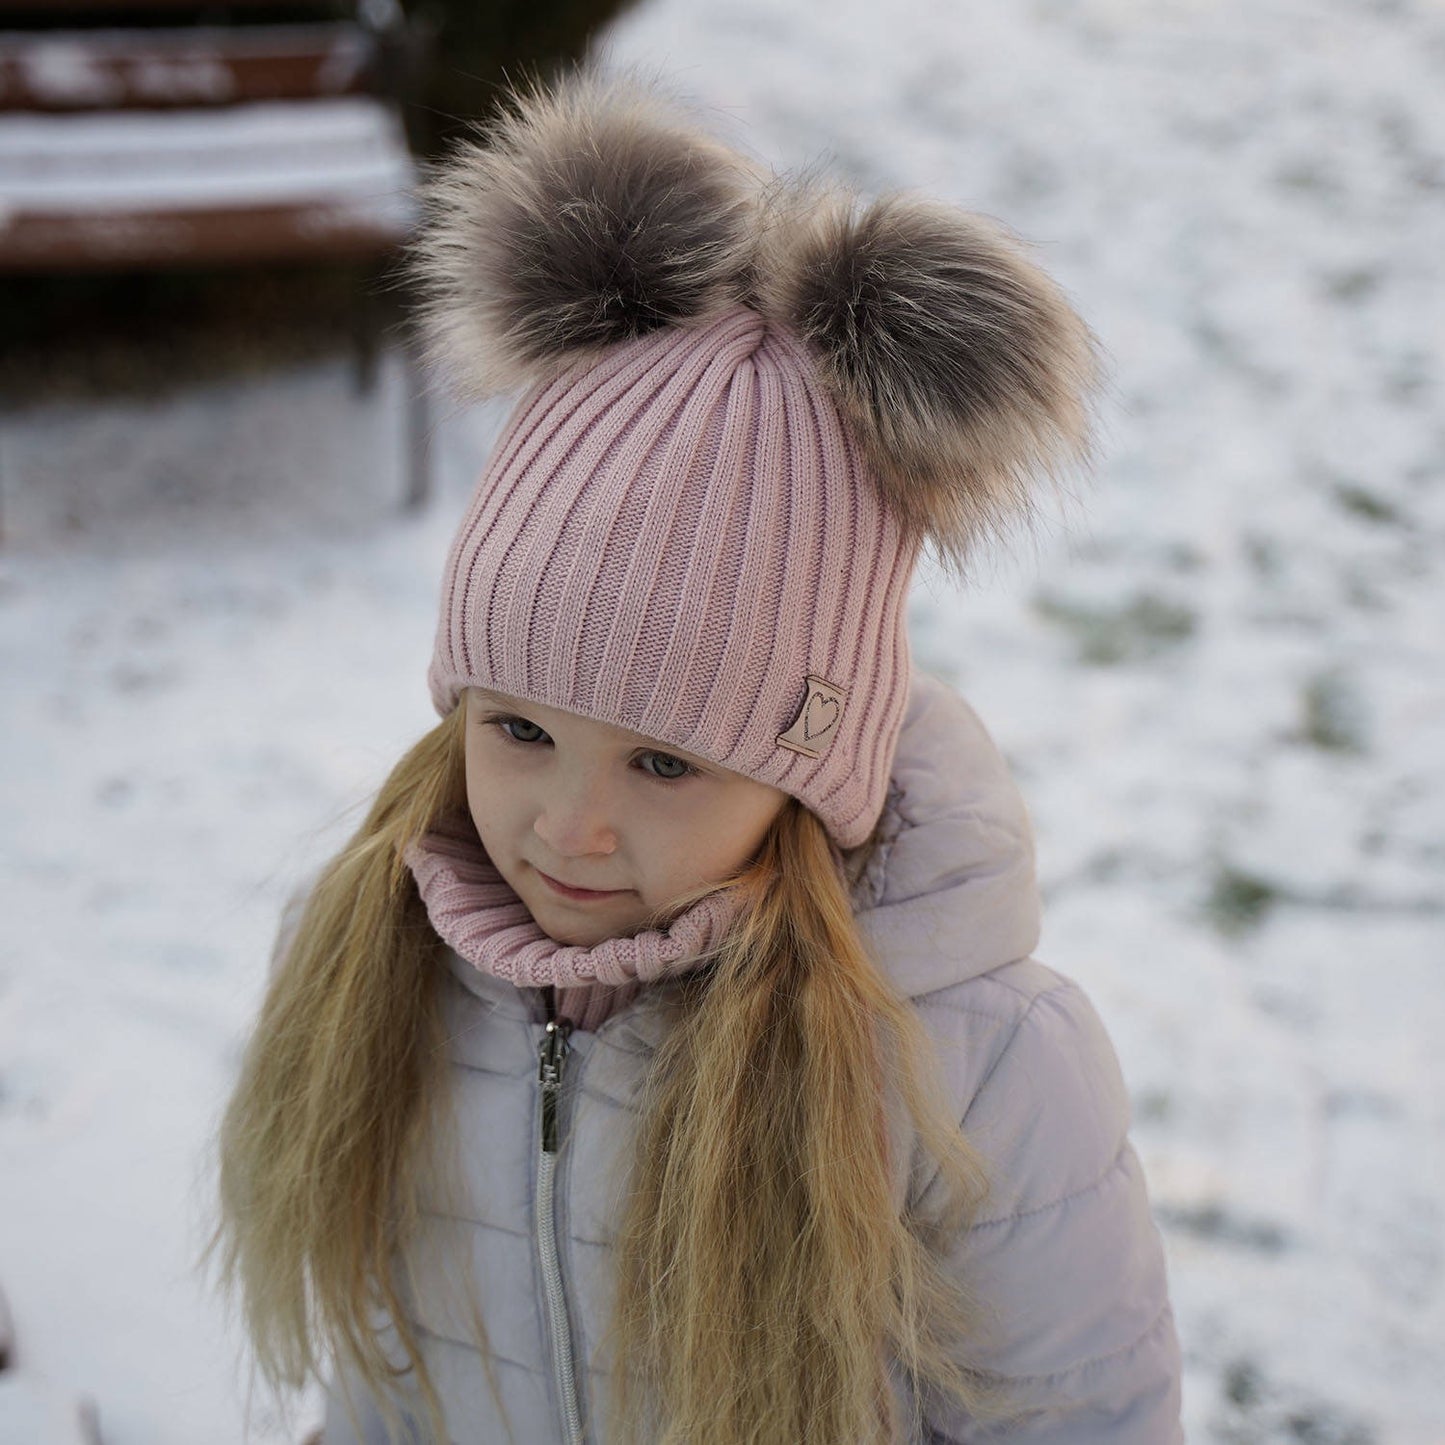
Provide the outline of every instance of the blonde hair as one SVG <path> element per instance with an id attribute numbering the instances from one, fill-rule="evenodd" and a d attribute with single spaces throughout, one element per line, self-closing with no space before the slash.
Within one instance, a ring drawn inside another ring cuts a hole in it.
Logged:
<path id="1" fill-rule="evenodd" d="M 980 1319 L 966 1292 L 944 1268 L 939 1250 L 973 1215 L 987 1190 L 984 1171 L 943 1097 L 931 1044 L 915 1011 L 870 960 L 852 917 L 844 860 L 815 815 L 790 797 L 739 882 L 746 904 L 716 952 L 665 994 L 676 1017 L 650 1068 L 614 1256 L 618 1291 L 608 1339 L 618 1363 L 608 1439 L 743 1445 L 793 1445 L 800 1439 L 891 1442 L 900 1430 L 889 1381 L 889 1354 L 907 1376 L 982 1419 L 1004 1412 L 995 1386 L 958 1362 Z M 437 1437 L 446 1439 L 441 1406 L 404 1306 L 406 1246 L 419 1218 L 417 1184 L 424 1171 L 443 1169 L 445 1044 L 438 1017 L 443 954 L 401 853 L 443 813 L 466 805 L 461 705 L 395 766 L 359 829 L 314 887 L 267 994 L 220 1130 L 219 1222 L 211 1243 L 225 1287 L 239 1293 L 259 1372 L 274 1389 L 319 1376 L 329 1355 L 368 1385 L 398 1426 L 389 1386 L 406 1373 Z M 899 1211 L 900 1184 L 922 1166 L 934 1174 L 927 1220 Z M 373 1328 L 378 1309 L 395 1325 L 393 1351 Z M 922 1159 L 891 1157 L 898 1138 L 914 1140 Z M 674 915 L 711 889 L 674 902 Z"/>
<path id="2" fill-rule="evenodd" d="M 404 756 L 386 780 L 357 832 L 318 878 L 271 981 L 219 1131 L 219 1220 L 207 1254 L 219 1259 L 222 1287 L 239 1295 L 257 1369 L 272 1388 L 296 1387 L 319 1375 L 329 1355 L 388 1402 L 386 1383 L 398 1368 L 371 1326 L 378 1308 L 391 1318 L 435 1426 L 441 1410 L 402 1304 L 398 1257 L 419 1216 L 416 1186 L 428 1140 L 424 1126 L 441 1079 L 445 1053 L 437 1006 L 442 951 L 401 854 L 406 845 L 426 832 L 435 817 L 465 801 L 463 709 L 458 707 Z"/>

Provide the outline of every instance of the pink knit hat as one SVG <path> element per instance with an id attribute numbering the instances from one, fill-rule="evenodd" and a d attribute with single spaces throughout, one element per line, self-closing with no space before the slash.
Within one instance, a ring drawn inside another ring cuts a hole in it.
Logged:
<path id="1" fill-rule="evenodd" d="M 447 559 L 430 687 L 438 712 L 448 714 L 467 686 L 483 686 L 627 728 L 789 792 L 815 811 L 841 848 L 861 843 L 879 817 L 907 696 L 907 585 L 924 541 L 959 567 L 971 543 L 1029 514 L 1031 480 L 1079 461 L 1087 443 L 1085 394 L 1095 375 L 1089 334 L 1057 291 L 998 226 L 930 202 L 892 198 L 860 210 L 850 197 L 763 183 L 757 171 L 628 83 L 583 76 L 518 100 L 489 145 L 466 148 L 430 184 L 431 221 L 417 247 L 433 356 L 469 396 L 526 388 L 481 478 Z"/>

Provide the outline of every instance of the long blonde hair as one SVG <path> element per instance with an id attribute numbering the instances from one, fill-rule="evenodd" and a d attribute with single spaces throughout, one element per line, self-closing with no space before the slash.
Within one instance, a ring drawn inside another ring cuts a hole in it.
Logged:
<path id="1" fill-rule="evenodd" d="M 793 1445 L 800 1439 L 882 1443 L 919 1424 L 895 1419 L 889 1358 L 912 1380 L 982 1418 L 1003 1413 L 1002 1396 L 959 1361 L 980 1320 L 966 1293 L 944 1269 L 939 1249 L 973 1214 L 987 1189 L 984 1171 L 943 1098 L 930 1043 L 915 1011 L 870 960 L 854 922 L 843 859 L 815 814 L 789 798 L 739 882 L 747 903 L 715 954 L 668 992 L 675 1019 L 650 1068 L 614 1256 L 618 1289 L 609 1338 L 618 1364 L 608 1440 Z M 441 1406 L 404 1307 L 405 1248 L 419 1216 L 417 1178 L 437 1162 L 446 1053 L 438 1012 L 443 946 L 431 928 L 401 852 L 443 813 L 465 805 L 462 705 L 407 753 L 384 783 L 359 830 L 317 881 L 273 978 L 220 1129 L 219 1222 L 211 1243 L 225 1286 L 239 1294 L 259 1371 L 272 1387 L 299 1386 L 333 1358 L 388 1405 L 389 1385 L 406 1372 L 438 1438 L 445 1438 Z M 928 1219 L 900 1212 L 898 1180 L 933 1175 Z M 372 1328 L 381 1309 L 396 1328 L 390 1350 Z M 891 1157 L 899 1137 L 914 1141 L 916 1157 Z M 708 890 L 673 903 L 675 913 Z"/>

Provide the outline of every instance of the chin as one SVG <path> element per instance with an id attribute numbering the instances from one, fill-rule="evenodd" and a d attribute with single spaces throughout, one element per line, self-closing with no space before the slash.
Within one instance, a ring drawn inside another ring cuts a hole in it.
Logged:
<path id="1" fill-rule="evenodd" d="M 539 926 L 546 935 L 559 945 L 586 948 L 590 948 L 602 942 L 612 935 L 608 931 L 595 929 L 587 930 L 574 926 L 551 924 L 538 920 Z"/>
<path id="2" fill-rule="evenodd" d="M 561 945 L 588 948 L 593 947 L 609 939 L 630 936 L 636 931 L 636 924 L 630 921 L 612 925 L 599 920 L 592 921 L 567 916 L 565 908 L 556 909 L 545 906 L 533 910 L 529 903 L 534 920 L 547 936 Z"/>
<path id="3" fill-rule="evenodd" d="M 528 900 L 528 908 L 539 928 L 556 943 L 566 946 L 590 947 L 607 936 L 606 932 L 572 918 L 567 918 L 564 911 L 550 906 L 550 899 L 541 899 L 535 904 Z"/>

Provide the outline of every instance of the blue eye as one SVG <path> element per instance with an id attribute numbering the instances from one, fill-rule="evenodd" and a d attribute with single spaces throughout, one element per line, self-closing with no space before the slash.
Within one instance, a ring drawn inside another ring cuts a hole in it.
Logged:
<path id="1" fill-rule="evenodd" d="M 515 742 L 530 743 L 544 738 L 548 735 L 535 724 L 522 718 L 508 716 L 491 719 Z M 525 736 L 519 737 L 509 729 L 516 727 L 533 730 L 537 736 Z"/>
<path id="2" fill-rule="evenodd" d="M 682 778 L 696 770 L 684 760 L 664 753 L 653 752 L 643 755 L 667 766 L 675 765 L 681 771 L 673 772 L 657 772 L 647 769 L 653 776 L 665 781 L 674 781 Z"/>

